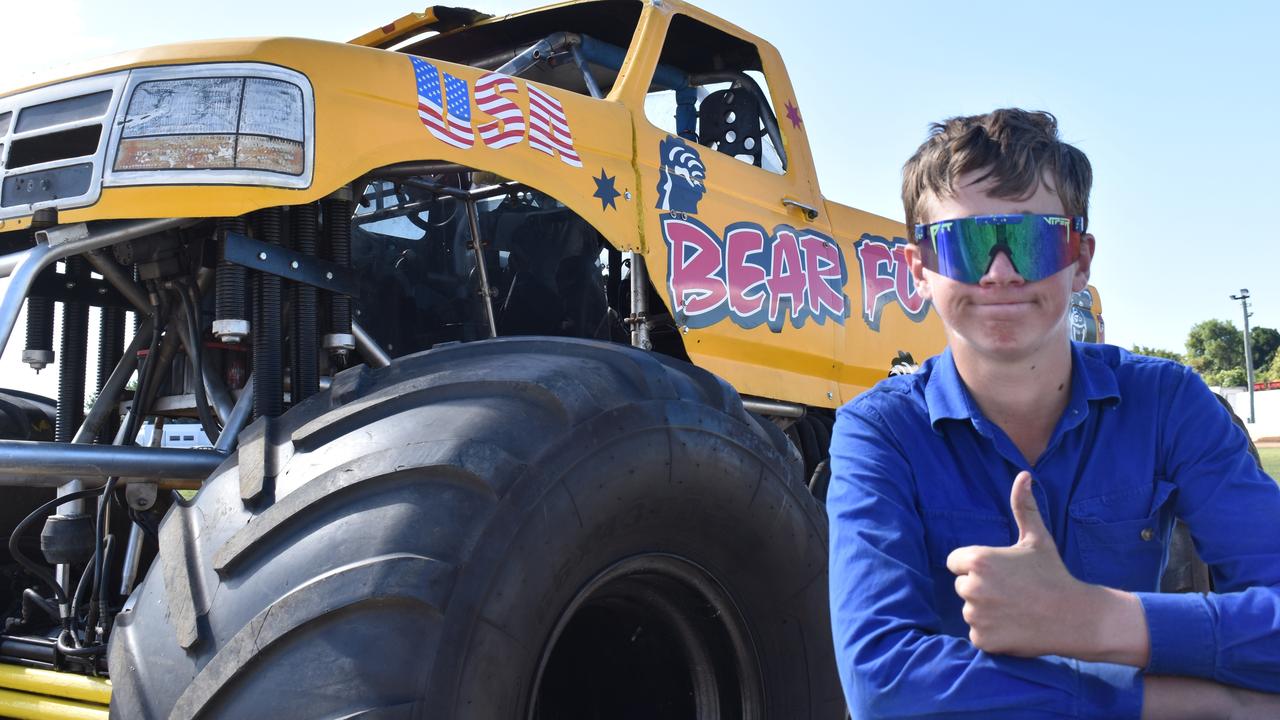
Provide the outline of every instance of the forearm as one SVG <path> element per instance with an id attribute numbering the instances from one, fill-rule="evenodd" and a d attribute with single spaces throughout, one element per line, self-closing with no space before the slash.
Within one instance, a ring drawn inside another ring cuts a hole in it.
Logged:
<path id="1" fill-rule="evenodd" d="M 1151 644 L 1145 613 L 1140 599 L 1134 594 L 1096 585 L 1086 586 L 1085 600 L 1077 605 L 1075 628 L 1065 636 L 1073 643 L 1056 654 L 1092 662 L 1113 663 L 1143 668 L 1149 663 Z"/>
<path id="2" fill-rule="evenodd" d="M 1021 658 L 982 652 L 961 638 L 906 632 L 894 642 L 837 649 L 837 660 L 853 717 L 877 718 L 969 716 L 993 720 L 1073 717 L 1138 718 L 1142 700 L 1142 674 L 1135 668 L 1112 664 L 1086 663 L 1062 657 Z"/>
<path id="3" fill-rule="evenodd" d="M 1209 720 L 1280 717 L 1280 696 L 1236 688 L 1197 678 L 1165 676 L 1146 676 L 1144 680 L 1142 720 L 1195 720 L 1201 718 Z"/>

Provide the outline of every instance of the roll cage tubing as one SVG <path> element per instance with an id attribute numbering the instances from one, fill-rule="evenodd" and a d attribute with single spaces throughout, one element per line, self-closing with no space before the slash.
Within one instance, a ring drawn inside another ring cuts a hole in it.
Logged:
<path id="1" fill-rule="evenodd" d="M 696 87 L 717 82 L 732 82 L 754 98 L 766 130 L 783 166 L 787 165 L 785 150 L 775 116 L 760 86 L 751 77 L 740 71 L 725 71 L 709 73 L 689 74 L 669 65 L 659 63 L 654 71 L 653 84 L 675 92 L 677 101 L 677 134 L 684 138 L 696 141 Z M 579 33 L 558 32 L 536 42 L 498 68 L 496 72 L 517 76 L 537 63 L 568 55 L 577 65 L 592 96 L 598 99 L 603 96 L 587 64 L 591 63 L 616 71 L 621 70 L 627 52 L 622 48 Z M 485 66 L 483 59 L 478 65 Z"/>

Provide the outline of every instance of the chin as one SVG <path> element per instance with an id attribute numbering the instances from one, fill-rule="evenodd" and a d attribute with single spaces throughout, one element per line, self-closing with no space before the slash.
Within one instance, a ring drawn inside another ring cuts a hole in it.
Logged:
<path id="1" fill-rule="evenodd" d="M 1029 327 L 1025 324 L 1015 324 L 993 323 L 972 328 L 957 333 L 954 339 L 960 341 L 979 354 L 994 357 L 1004 361 L 1011 361 L 1034 355 L 1054 339 L 1065 338 L 1065 329 L 1060 333 Z"/>

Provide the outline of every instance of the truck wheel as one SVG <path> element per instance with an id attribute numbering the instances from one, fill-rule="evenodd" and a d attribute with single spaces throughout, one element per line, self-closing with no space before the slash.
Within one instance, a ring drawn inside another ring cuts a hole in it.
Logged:
<path id="1" fill-rule="evenodd" d="M 830 639 L 826 583 L 826 521 L 822 510 L 728 385 L 692 366 L 618 345 L 565 339 L 513 338 L 452 346 L 404 358 L 381 370 L 355 368 L 272 424 L 259 420 L 242 435 L 240 449 L 191 502 L 175 506 L 161 526 L 159 557 L 120 615 L 111 642 L 112 718 L 653 718 L 839 718 L 844 710 Z"/>

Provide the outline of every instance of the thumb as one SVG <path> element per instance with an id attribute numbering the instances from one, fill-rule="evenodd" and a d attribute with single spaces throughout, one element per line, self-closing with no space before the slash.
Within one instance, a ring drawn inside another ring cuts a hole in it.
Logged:
<path id="1" fill-rule="evenodd" d="M 1032 490 L 1033 480 L 1030 472 L 1022 471 L 1015 477 L 1010 498 L 1011 507 L 1019 532 L 1018 545 L 1037 545 L 1051 537 L 1045 525 Z"/>

